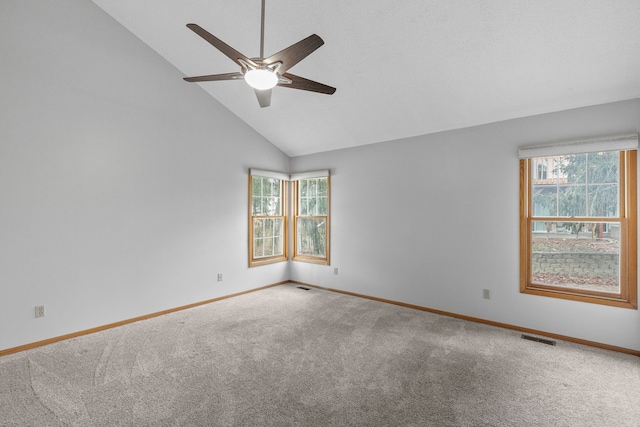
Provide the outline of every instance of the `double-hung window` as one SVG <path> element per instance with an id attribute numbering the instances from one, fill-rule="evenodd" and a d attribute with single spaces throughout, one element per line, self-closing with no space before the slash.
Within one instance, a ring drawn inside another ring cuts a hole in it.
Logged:
<path id="1" fill-rule="evenodd" d="M 295 204 L 294 209 L 294 251 L 293 260 L 329 265 L 329 242 L 330 182 L 329 171 L 318 171 L 291 175 L 294 183 Z"/>
<path id="2" fill-rule="evenodd" d="M 288 260 L 289 234 L 289 226 L 293 231 L 293 260 L 318 264 L 329 265 L 330 182 L 329 171 L 325 170 L 294 174 L 290 176 L 283 173 L 253 169 L 249 170 L 249 263 L 250 267 Z M 292 224 L 287 223 L 290 212 L 293 216 Z"/>
<path id="3" fill-rule="evenodd" d="M 526 293 L 637 309 L 637 182 L 636 154 L 638 134 L 604 139 L 520 148 L 520 289 Z"/>
<path id="4" fill-rule="evenodd" d="M 275 172 L 251 169 L 249 180 L 249 205 L 250 209 L 249 222 L 249 265 L 254 266 L 287 260 L 287 217 L 286 213 L 287 205 L 287 191 L 288 175 Z"/>

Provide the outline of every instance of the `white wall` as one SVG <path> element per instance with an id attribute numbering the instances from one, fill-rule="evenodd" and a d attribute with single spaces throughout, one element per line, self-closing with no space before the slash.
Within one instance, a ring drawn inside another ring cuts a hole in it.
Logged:
<path id="1" fill-rule="evenodd" d="M 640 99 L 491 124 L 477 127 L 291 159 L 291 172 L 330 168 L 332 173 L 331 240 L 331 267 L 292 262 L 290 279 L 353 292 L 632 349 L 640 350 L 640 312 L 633 310 L 520 294 L 519 289 L 519 170 L 517 147 L 523 144 L 636 132 L 640 129 Z M 491 300 L 482 299 L 482 288 L 491 289 Z M 340 275 L 332 275 L 337 266 Z"/>
<path id="2" fill-rule="evenodd" d="M 247 168 L 288 170 L 288 158 L 194 84 L 182 82 L 183 75 L 88 0 L 3 0 L 0 4 L 0 350 L 285 280 L 289 277 L 286 263 L 253 269 L 247 268 Z M 46 305 L 46 317 L 34 319 L 34 305 Z M 216 281 L 217 272 L 225 274 L 222 284 Z"/>

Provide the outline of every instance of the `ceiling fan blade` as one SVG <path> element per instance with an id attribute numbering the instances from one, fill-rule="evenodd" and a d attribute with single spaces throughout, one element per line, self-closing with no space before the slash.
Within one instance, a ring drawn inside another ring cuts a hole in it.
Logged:
<path id="1" fill-rule="evenodd" d="M 278 84 L 279 87 L 285 87 L 296 89 L 309 91 L 331 95 L 336 92 L 336 88 L 301 77 L 288 73 L 284 73 L 282 76 L 292 81 L 290 84 L 282 83 L 284 84 Z"/>
<path id="2" fill-rule="evenodd" d="M 258 89 L 254 90 L 257 97 L 259 103 L 262 108 L 270 106 L 271 99 L 272 89 L 262 90 L 256 90 Z"/>
<path id="3" fill-rule="evenodd" d="M 244 77 L 242 73 L 238 72 L 234 72 L 232 73 L 218 74 L 212 75 L 208 75 L 192 77 L 188 77 L 182 78 L 188 82 L 196 82 L 215 81 L 228 80 L 243 79 Z"/>
<path id="4" fill-rule="evenodd" d="M 243 54 L 239 52 L 196 24 L 191 23 L 186 25 L 189 28 L 208 42 L 232 60 L 237 64 L 242 67 L 243 65 L 239 60 L 241 59 L 251 64 L 255 63 L 252 61 Z"/>
<path id="5" fill-rule="evenodd" d="M 294 44 L 271 56 L 262 61 L 266 64 L 272 64 L 280 61 L 283 65 L 278 69 L 281 74 L 295 65 L 325 43 L 317 34 L 312 34 L 312 35 Z"/>

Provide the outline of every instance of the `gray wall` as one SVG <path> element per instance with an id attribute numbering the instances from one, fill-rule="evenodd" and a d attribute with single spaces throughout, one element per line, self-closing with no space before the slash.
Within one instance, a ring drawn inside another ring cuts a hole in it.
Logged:
<path id="1" fill-rule="evenodd" d="M 290 159 L 196 86 L 182 81 L 183 75 L 88 0 L 3 0 L 0 4 L 0 350 L 285 280 L 289 276 L 286 263 L 253 269 L 247 268 L 247 168 L 287 170 Z M 46 304 L 46 317 L 35 320 L 33 306 Z M 224 281 L 218 284 L 216 274 L 223 273 Z"/>
<path id="2" fill-rule="evenodd" d="M 2 0 L 0 10 L 0 350 L 281 281 L 286 278 L 640 350 L 640 317 L 637 311 L 524 295 L 518 292 L 518 145 L 636 131 L 640 128 L 640 100 L 564 112 L 292 159 L 288 158 L 196 86 L 181 82 L 181 74 L 89 1 Z M 330 267 L 298 263 L 269 265 L 251 269 L 247 267 L 247 168 L 287 170 L 291 162 L 293 172 L 330 167 L 332 171 L 332 263 Z M 35 320 L 32 308 L 45 304 L 47 317 Z M 491 290 L 491 300 L 481 299 L 483 287 Z M 224 273 L 224 282 L 216 282 L 217 273 Z"/>
<path id="3" fill-rule="evenodd" d="M 633 310 L 527 295 L 519 293 L 519 166 L 517 150 L 520 145 L 634 132 L 640 130 L 640 99 L 497 123 L 454 131 L 291 159 L 292 172 L 330 167 L 332 174 L 331 267 L 292 262 L 290 278 L 309 283 L 403 302 L 504 323 L 640 350 L 640 312 Z M 484 288 L 491 290 L 491 300 L 481 299 Z M 332 273 L 336 266 L 340 270 L 337 276 Z"/>

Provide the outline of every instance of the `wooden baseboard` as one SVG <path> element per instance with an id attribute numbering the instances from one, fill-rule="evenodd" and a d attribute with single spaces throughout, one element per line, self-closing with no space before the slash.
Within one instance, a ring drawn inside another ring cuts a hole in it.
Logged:
<path id="1" fill-rule="evenodd" d="M 157 312 L 117 322 L 76 332 L 55 337 L 3 350 L 0 350 L 0 357 L 6 355 L 15 353 L 69 339 L 109 329 L 128 324 L 191 308 L 253 292 L 288 283 L 290 281 L 284 281 L 245 291 L 224 296 L 178 307 Z"/>
<path id="2" fill-rule="evenodd" d="M 113 328 L 135 322 L 203 305 L 249 293 L 288 283 L 293 283 L 319 289 L 377 301 L 461 319 L 528 333 L 594 347 L 633 355 L 640 356 L 640 351 L 586 340 L 532 329 L 483 319 L 415 305 L 336 289 L 328 288 L 293 280 L 288 280 L 269 285 L 212 299 L 157 312 L 117 322 L 68 334 L 63 335 L 3 350 L 0 350 L 0 356 L 16 353 L 27 350 L 61 341 Z"/>
<path id="3" fill-rule="evenodd" d="M 640 351 L 601 343 L 557 334 L 493 321 L 439 310 L 391 300 L 360 294 L 336 289 L 328 288 L 292 280 L 289 282 L 301 285 L 329 291 L 391 304 L 447 316 L 469 321 L 500 327 L 530 334 L 538 335 L 579 344 L 633 355 L 640 356 Z"/>

